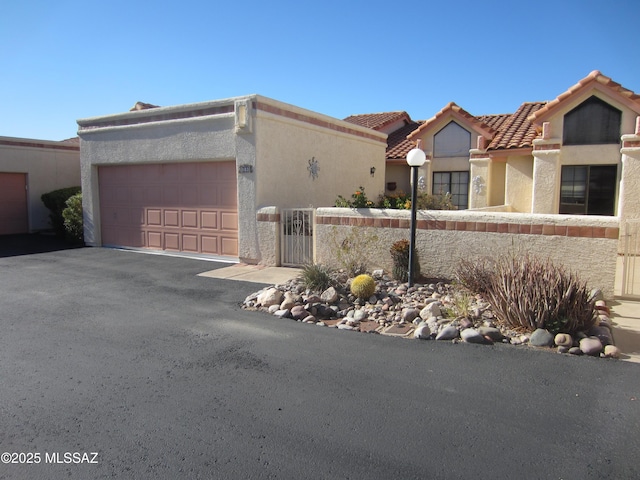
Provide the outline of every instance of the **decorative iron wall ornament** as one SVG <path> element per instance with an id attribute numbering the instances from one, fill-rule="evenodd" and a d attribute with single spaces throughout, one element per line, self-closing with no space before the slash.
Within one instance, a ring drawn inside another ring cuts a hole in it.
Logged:
<path id="1" fill-rule="evenodd" d="M 312 158 L 308 160 L 308 165 L 307 169 L 309 172 L 312 179 L 313 180 L 317 179 L 318 175 L 319 169 L 318 161 L 313 156 Z"/>
<path id="2" fill-rule="evenodd" d="M 418 180 L 418 188 L 422 191 L 424 191 L 426 188 L 426 182 L 424 176 L 420 176 Z"/>
<path id="3" fill-rule="evenodd" d="M 484 180 L 479 176 L 475 176 L 472 181 L 473 186 L 474 188 L 474 192 L 477 194 L 482 194 L 484 190 L 485 186 Z"/>

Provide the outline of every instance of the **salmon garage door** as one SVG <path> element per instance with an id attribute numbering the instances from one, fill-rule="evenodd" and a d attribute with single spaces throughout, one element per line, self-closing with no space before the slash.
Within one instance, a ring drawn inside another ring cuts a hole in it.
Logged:
<path id="1" fill-rule="evenodd" d="M 102 245 L 131 247 L 222 256 L 238 257 L 237 183 L 234 162 L 210 162 L 205 163 L 156 164 L 107 166 L 98 167 L 102 240 Z"/>
<path id="2" fill-rule="evenodd" d="M 26 173 L 4 173 L 0 172 L 0 235 L 27 233 L 28 229 L 27 197 L 26 184 Z"/>

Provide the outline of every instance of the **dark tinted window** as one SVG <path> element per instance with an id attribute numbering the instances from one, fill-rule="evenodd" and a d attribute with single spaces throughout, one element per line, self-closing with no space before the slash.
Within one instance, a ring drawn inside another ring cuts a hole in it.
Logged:
<path id="1" fill-rule="evenodd" d="M 621 111 L 615 108 L 596 97 L 592 96 L 581 104 L 566 114 L 564 118 L 563 135 L 563 145 L 618 144 L 620 140 Z"/>

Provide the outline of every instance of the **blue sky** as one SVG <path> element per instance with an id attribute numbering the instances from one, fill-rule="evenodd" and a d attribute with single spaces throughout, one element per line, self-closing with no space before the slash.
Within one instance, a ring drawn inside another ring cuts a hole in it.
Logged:
<path id="1" fill-rule="evenodd" d="M 326 0 L 320 2 L 183 0 L 179 2 L 120 0 L 100 2 L 68 0 L 7 0 L 0 16 L 0 135 L 55 140 L 76 136 L 76 119 L 127 111 L 137 100 L 165 106 L 257 93 L 341 119 L 352 114 L 405 110 L 415 119 L 428 119 L 452 100 L 474 115 L 513 112 L 523 101 L 551 100 L 595 69 L 640 94 L 640 63 L 637 58 L 638 30 L 637 0 L 592 0 L 484 1 L 414 2 Z"/>

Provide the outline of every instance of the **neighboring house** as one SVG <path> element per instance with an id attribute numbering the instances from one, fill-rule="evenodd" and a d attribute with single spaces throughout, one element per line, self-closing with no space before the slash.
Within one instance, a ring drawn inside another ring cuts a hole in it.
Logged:
<path id="1" fill-rule="evenodd" d="M 367 120 L 401 116 L 406 122 L 390 132 L 387 150 L 388 182 L 394 182 L 407 192 L 409 184 L 409 168 L 406 164 L 406 153 L 418 145 L 426 152 L 428 161 L 419 172 L 429 193 L 451 193 L 458 208 L 491 208 L 524 213 L 603 215 L 640 218 L 640 180 L 637 163 L 640 153 L 640 96 L 616 83 L 595 70 L 552 102 L 525 102 L 514 114 L 473 116 L 454 103 L 449 103 L 431 119 L 423 122 L 412 122 L 406 113 L 354 115 L 345 120 L 381 131 L 388 127 L 381 123 L 367 124 Z"/>
<path id="2" fill-rule="evenodd" d="M 274 238 L 266 245 L 260 241 L 260 223 L 277 221 L 278 214 L 266 220 L 257 212 L 264 207 L 293 208 L 333 206 L 337 195 L 354 192 L 360 185 L 370 192 L 380 192 L 384 189 L 386 134 L 257 95 L 165 108 L 139 103 L 130 112 L 79 120 L 85 238 L 89 245 L 108 245 L 198 254 L 250 263 L 274 262 L 267 248 L 273 250 Z"/>
<path id="3" fill-rule="evenodd" d="M 62 188 L 80 185 L 80 153 L 79 142 L 77 138 L 61 141 L 54 141 L 9 137 L 0 137 L 0 235 L 27 233 L 47 230 L 51 228 L 49 221 L 49 212 L 41 200 L 41 194 Z"/>
<path id="4" fill-rule="evenodd" d="M 407 136 L 419 127 L 423 122 L 413 121 L 407 113 L 403 111 L 391 112 L 347 116 L 345 121 L 381 132 L 388 135 L 386 154 L 385 193 L 390 195 L 410 192 L 410 178 L 406 158 L 407 153 L 415 147 L 415 143 L 408 140 Z M 373 196 L 384 192 L 368 192 Z"/>

